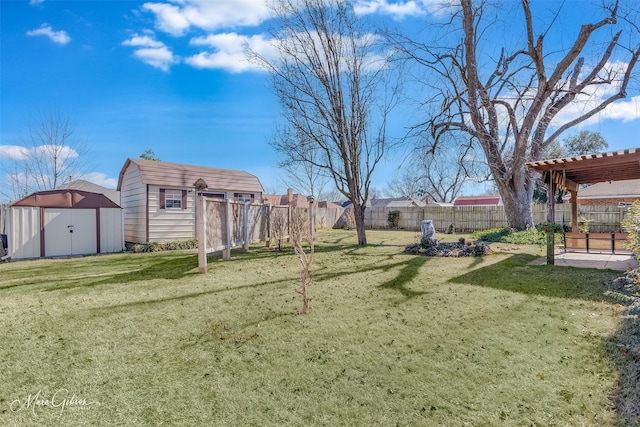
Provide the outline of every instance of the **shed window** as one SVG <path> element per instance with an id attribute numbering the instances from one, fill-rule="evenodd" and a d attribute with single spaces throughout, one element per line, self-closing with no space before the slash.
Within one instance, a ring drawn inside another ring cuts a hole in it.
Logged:
<path id="1" fill-rule="evenodd" d="M 226 197 L 225 198 L 225 193 L 215 192 L 210 192 L 204 191 L 200 193 L 200 194 L 206 197 L 211 198 L 220 199 L 224 200 Z"/>
<path id="2" fill-rule="evenodd" d="M 160 189 L 160 209 L 175 210 L 186 209 L 186 190 L 168 189 Z"/>
<path id="3" fill-rule="evenodd" d="M 254 198 L 254 194 L 242 193 L 234 193 L 234 200 L 240 202 L 253 202 Z"/>

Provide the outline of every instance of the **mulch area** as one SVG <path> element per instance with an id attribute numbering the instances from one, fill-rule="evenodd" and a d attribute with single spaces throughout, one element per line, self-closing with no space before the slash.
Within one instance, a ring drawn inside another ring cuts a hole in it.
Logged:
<path id="1" fill-rule="evenodd" d="M 462 242 L 446 243 L 442 242 L 431 245 L 426 245 L 419 243 L 408 245 L 405 249 L 405 253 L 428 256 L 451 257 L 460 257 L 489 255 L 493 252 L 489 245 L 480 241 L 475 242 Z"/>

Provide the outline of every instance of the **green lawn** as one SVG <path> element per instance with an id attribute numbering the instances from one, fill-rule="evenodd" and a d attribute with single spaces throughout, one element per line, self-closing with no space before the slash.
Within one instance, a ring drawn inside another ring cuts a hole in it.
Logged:
<path id="1" fill-rule="evenodd" d="M 614 304 L 604 298 L 602 282 L 620 274 L 610 271 L 527 265 L 541 252 L 539 247 L 501 245 L 501 253 L 479 258 L 430 258 L 402 254 L 404 245 L 418 240 L 414 232 L 368 231 L 368 247 L 356 247 L 355 231 L 320 231 L 313 273 L 311 314 L 297 315 L 302 303 L 295 289 L 300 267 L 290 249 L 280 254 L 257 246 L 248 254 L 233 252 L 232 261 L 210 259 L 208 275 L 197 274 L 197 254 L 193 251 L 111 255 L 61 260 L 42 260 L 0 264 L 0 426 L 146 425 L 153 426 L 273 426 L 348 425 L 379 426 L 618 425 L 611 399 L 618 382 L 612 340 L 620 321 Z"/>

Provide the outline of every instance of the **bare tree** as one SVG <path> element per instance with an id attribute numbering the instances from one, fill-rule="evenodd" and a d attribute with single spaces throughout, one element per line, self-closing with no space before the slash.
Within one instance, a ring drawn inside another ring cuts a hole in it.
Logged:
<path id="1" fill-rule="evenodd" d="M 386 118 L 397 97 L 386 79 L 390 65 L 383 53 L 376 45 L 376 36 L 368 32 L 361 21 L 354 14 L 351 3 L 343 0 L 274 0 L 270 6 L 274 15 L 273 40 L 276 59 L 271 60 L 250 51 L 250 57 L 268 69 L 273 76 L 273 88 L 283 108 L 284 128 L 274 147 L 294 162 L 306 162 L 324 170 L 339 191 L 354 204 L 358 244 L 366 245 L 364 221 L 365 204 L 369 198 L 370 185 L 373 172 L 389 145 L 386 133 Z M 310 158 L 307 153 L 320 153 L 316 158 Z"/>
<path id="2" fill-rule="evenodd" d="M 291 228 L 291 243 L 295 253 L 301 265 L 300 278 L 300 286 L 294 291 L 301 295 L 303 304 L 299 314 L 307 314 L 310 309 L 311 298 L 309 292 L 309 287 L 311 284 L 311 276 L 310 269 L 313 262 L 315 250 L 315 243 L 313 237 L 307 209 L 295 208 L 292 213 Z M 308 250 L 305 252 L 305 239 L 308 245 Z"/>
<path id="3" fill-rule="evenodd" d="M 278 207 L 271 207 L 271 210 L 269 218 L 269 233 L 270 239 L 274 239 L 277 245 L 277 250 L 281 252 L 283 240 L 289 235 L 290 231 L 288 208 Z"/>
<path id="4" fill-rule="evenodd" d="M 531 203 L 536 177 L 524 164 L 529 161 L 539 160 L 546 147 L 569 129 L 594 116 L 616 101 L 626 97 L 628 86 L 640 54 L 636 23 L 631 19 L 618 19 L 618 1 L 610 1 L 601 20 L 582 25 L 568 48 L 546 49 L 545 41 L 557 18 L 561 16 L 563 3 L 548 28 L 536 29 L 533 24 L 542 21 L 532 17 L 530 0 L 521 0 L 518 14 L 510 13 L 510 40 L 518 40 L 516 32 L 522 29 L 523 46 L 511 50 L 506 47 L 496 50 L 496 43 L 506 43 L 505 38 L 492 31 L 500 26 L 489 17 L 500 16 L 501 11 L 492 11 L 493 2 L 478 0 L 460 0 L 448 25 L 442 27 L 446 34 L 428 43 L 422 43 L 406 37 L 393 38 L 408 57 L 438 80 L 431 80 L 432 100 L 441 108 L 423 124 L 437 144 L 447 133 L 463 131 L 479 141 L 496 185 L 502 197 L 509 225 L 516 228 L 524 228 L 532 223 Z M 571 118 L 559 115 L 577 103 L 583 108 Z M 605 34 L 607 29 L 626 25 L 610 35 Z M 562 27 L 563 34 L 569 34 L 569 28 Z M 631 47 L 622 46 L 623 40 Z"/>
<path id="5" fill-rule="evenodd" d="M 18 139 L 17 144 L 12 151 L 4 171 L 6 186 L 11 193 L 10 197 L 15 198 L 23 197 L 32 192 L 54 189 L 73 178 L 82 176 L 85 172 L 86 158 L 82 157 L 85 153 L 85 143 L 76 136 L 75 127 L 69 116 L 56 110 L 35 114 L 28 123 L 25 134 Z"/>
<path id="6" fill-rule="evenodd" d="M 400 177 L 401 178 L 396 178 L 389 182 L 384 190 L 384 194 L 388 197 L 410 197 L 424 200 L 425 194 L 426 183 L 421 172 L 416 171 L 414 168 L 406 168 Z"/>
<path id="7" fill-rule="evenodd" d="M 305 148 L 311 151 L 303 157 L 311 161 L 295 161 L 289 156 L 285 156 L 285 159 L 280 163 L 280 167 L 284 172 L 284 176 L 280 178 L 281 182 L 296 193 L 303 194 L 307 196 L 311 196 L 318 200 L 322 200 L 320 198 L 324 192 L 325 188 L 331 179 L 322 169 L 315 165 L 322 154 L 318 148 L 310 144 L 305 144 Z M 277 146 L 279 142 L 275 141 L 273 145 Z"/>
<path id="8" fill-rule="evenodd" d="M 408 157 L 408 162 L 403 168 L 403 174 L 401 180 L 395 180 L 390 183 L 386 192 L 395 196 L 416 197 L 425 201 L 452 203 L 460 193 L 468 182 L 480 183 L 489 180 L 490 175 L 486 167 L 480 148 L 474 146 L 473 141 L 466 141 L 459 138 L 451 138 L 446 144 L 442 142 L 436 146 L 420 137 Z"/>

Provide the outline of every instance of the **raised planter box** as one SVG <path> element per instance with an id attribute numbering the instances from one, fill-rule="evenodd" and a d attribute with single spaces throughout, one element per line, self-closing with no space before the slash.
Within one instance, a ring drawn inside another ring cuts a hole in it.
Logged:
<path id="1" fill-rule="evenodd" d="M 627 246 L 627 241 L 628 233 L 572 233 L 564 233 L 564 239 L 565 251 L 579 251 L 594 252 L 629 253 L 630 251 Z"/>

